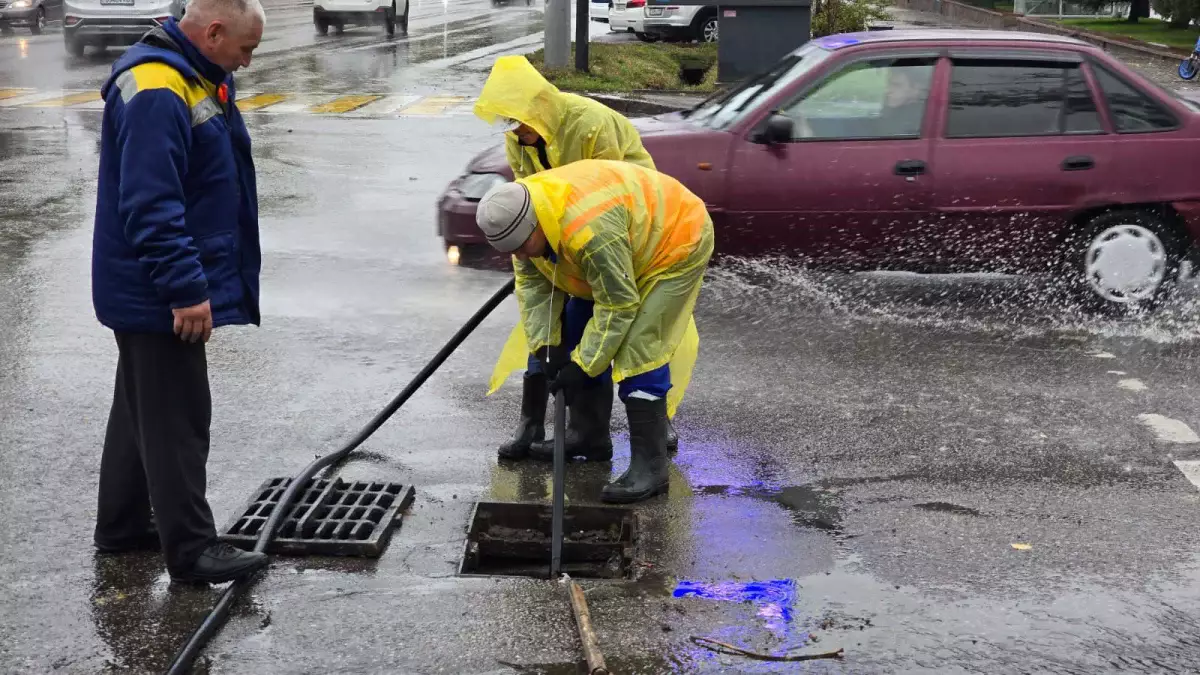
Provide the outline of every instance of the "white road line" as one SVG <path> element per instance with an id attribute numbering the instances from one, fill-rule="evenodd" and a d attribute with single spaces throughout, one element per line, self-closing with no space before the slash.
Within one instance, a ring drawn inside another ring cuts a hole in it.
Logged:
<path id="1" fill-rule="evenodd" d="M 1123 379 L 1118 382 L 1118 386 L 1124 389 L 1136 392 L 1145 391 L 1149 388 L 1140 380 L 1135 378 L 1131 378 L 1127 379 Z"/>
<path id="2" fill-rule="evenodd" d="M 1121 376 L 1128 374 L 1124 371 L 1112 370 L 1109 371 L 1107 371 L 1109 375 L 1110 374 Z"/>
<path id="3" fill-rule="evenodd" d="M 1200 460 L 1177 460 L 1172 462 L 1195 487 L 1200 488 Z"/>
<path id="4" fill-rule="evenodd" d="M 1150 429 L 1161 442 L 1184 444 L 1200 443 L 1200 437 L 1184 422 L 1156 414 L 1146 414 L 1138 415 L 1138 421 Z"/>
<path id="5" fill-rule="evenodd" d="M 1095 358 L 1104 359 L 1116 359 L 1115 355 L 1107 352 L 1100 351 L 1096 352 L 1092 352 L 1090 355 Z"/>
<path id="6" fill-rule="evenodd" d="M 66 90 L 47 90 L 26 95 L 0 100 L 0 107 L 15 107 L 47 100 L 59 98 L 78 92 Z"/>
<path id="7" fill-rule="evenodd" d="M 397 115 L 401 109 L 409 106 L 423 98 L 422 95 L 389 95 L 353 111 L 342 115 L 348 117 L 376 117 Z"/>

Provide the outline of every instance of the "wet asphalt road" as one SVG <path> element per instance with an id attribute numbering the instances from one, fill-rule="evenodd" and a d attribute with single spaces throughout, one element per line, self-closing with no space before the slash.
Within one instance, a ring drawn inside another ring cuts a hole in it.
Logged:
<path id="1" fill-rule="evenodd" d="M 1195 552 L 1200 494 L 1173 461 L 1200 459 L 1200 446 L 1164 417 L 1200 430 L 1196 391 L 1200 295 L 1191 285 L 1160 316 L 1114 319 L 1091 318 L 1055 301 L 1038 282 L 986 276 L 822 275 L 771 260 L 731 262 L 711 272 L 698 311 L 703 357 L 677 421 L 681 442 L 669 497 L 646 504 L 637 580 L 587 584 L 591 613 L 613 672 L 1057 672 L 1195 672 L 1200 655 L 1200 565 Z M 506 279 L 501 272 L 449 266 L 434 235 L 434 198 L 474 153 L 499 139 L 468 114 L 375 119 L 282 114 L 249 116 L 258 161 L 264 254 L 262 327 L 219 330 L 208 348 L 215 406 L 208 493 L 220 526 L 269 477 L 290 475 L 348 438 L 420 369 L 441 343 Z M 88 110 L 0 108 L 0 604 L 0 672 L 159 672 L 219 592 L 171 586 L 156 555 L 97 558 L 89 547 L 99 453 L 111 392 L 116 345 L 92 317 L 88 276 L 99 114 Z M 476 500 L 547 500 L 549 488 L 545 466 L 497 466 L 493 449 L 509 432 L 518 401 L 515 383 L 485 399 L 487 375 L 516 315 L 509 299 L 342 473 L 347 477 L 412 483 L 418 496 L 384 556 L 374 561 L 278 558 L 206 652 L 199 671 L 218 673 L 573 673 L 580 651 L 563 588 L 547 581 L 457 577 L 468 516 Z M 541 28 L 539 11 L 456 3 L 414 7 L 411 38 L 388 41 L 379 29 L 356 29 L 339 38 L 313 37 L 305 8 L 273 8 L 263 53 L 241 85 L 290 91 L 474 94 L 491 61 L 487 49 L 517 49 Z M 0 37 L 0 86 L 90 87 L 102 80 L 112 54 L 70 62 L 54 37 Z M 689 636 L 707 636 L 766 652 L 846 648 L 842 662 L 775 664 L 715 655 L 690 643 Z M 620 407 L 613 414 L 618 453 L 612 465 L 571 468 L 568 499 L 588 503 L 629 458 Z M 13 61 L 22 49 L 38 59 Z"/>

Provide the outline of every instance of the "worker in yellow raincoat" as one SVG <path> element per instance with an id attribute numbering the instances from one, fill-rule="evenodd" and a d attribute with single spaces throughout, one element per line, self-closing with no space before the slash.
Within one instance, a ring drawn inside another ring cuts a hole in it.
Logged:
<path id="1" fill-rule="evenodd" d="M 702 200 L 668 175 L 624 162 L 605 160 L 582 160 L 493 188 L 480 201 L 476 220 L 492 247 L 513 254 L 521 321 L 504 352 L 510 356 L 520 348 L 526 354 L 559 345 L 570 351 L 565 363 L 549 372 L 551 392 L 562 391 L 569 403 L 611 371 L 629 420 L 631 452 L 629 470 L 602 489 L 602 500 L 615 503 L 636 502 L 661 493 L 668 487 L 667 422 L 689 381 L 698 343 L 692 313 L 714 245 L 712 222 Z M 576 331 L 559 310 L 569 299 L 588 302 L 591 314 Z M 522 362 L 508 363 L 503 354 L 492 382 L 494 388 Z"/>
<path id="2" fill-rule="evenodd" d="M 609 159 L 629 162 L 650 168 L 656 168 L 633 125 L 619 113 L 592 99 L 561 92 L 538 73 L 523 55 L 498 57 L 474 108 L 476 115 L 488 123 L 506 127 L 506 156 L 516 179 L 585 159 Z M 553 441 L 545 438 L 544 423 L 547 405 L 547 378 L 540 358 L 531 354 L 527 359 L 522 398 L 522 415 L 511 440 L 501 446 L 498 455 L 502 460 L 536 459 L 548 462 L 553 460 Z M 611 459 L 612 447 L 609 425 L 613 402 L 613 385 L 607 378 L 577 398 L 571 407 L 566 442 L 567 456 L 599 461 Z M 573 303 L 560 309 L 585 322 L 588 304 Z M 578 320 L 568 320 L 568 330 L 583 324 Z M 673 451 L 677 440 L 671 428 L 670 439 Z"/>

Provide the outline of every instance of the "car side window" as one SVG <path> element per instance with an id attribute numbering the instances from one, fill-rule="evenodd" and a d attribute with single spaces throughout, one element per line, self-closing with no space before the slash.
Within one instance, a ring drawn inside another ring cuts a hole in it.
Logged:
<path id="1" fill-rule="evenodd" d="M 981 138 L 1103 133 L 1103 129 L 1094 98 L 1078 63 L 995 59 L 954 59 L 949 97 L 949 110 L 945 135 L 949 138 Z"/>
<path id="2" fill-rule="evenodd" d="M 1094 64 L 1093 70 L 1108 105 L 1116 130 L 1120 133 L 1130 133 L 1168 130 L 1178 127 L 1178 121 L 1173 115 L 1148 96 L 1139 91 L 1105 68 Z"/>
<path id="3" fill-rule="evenodd" d="M 783 107 L 780 114 L 791 118 L 794 124 L 793 137 L 794 141 L 905 138 L 918 138 L 920 134 L 936 61 L 935 57 L 876 59 L 855 63 L 835 73 L 798 99 Z"/>

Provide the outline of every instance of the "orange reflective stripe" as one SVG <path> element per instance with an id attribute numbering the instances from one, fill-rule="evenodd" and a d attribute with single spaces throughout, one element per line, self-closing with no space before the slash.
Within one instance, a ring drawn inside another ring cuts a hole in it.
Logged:
<path id="1" fill-rule="evenodd" d="M 564 239 L 569 239 L 599 215 L 629 200 L 629 195 L 619 194 L 588 208 L 575 216 L 564 226 L 562 231 Z"/>

